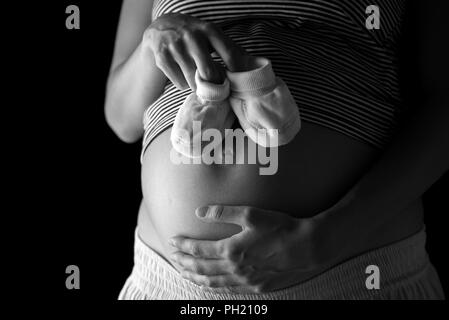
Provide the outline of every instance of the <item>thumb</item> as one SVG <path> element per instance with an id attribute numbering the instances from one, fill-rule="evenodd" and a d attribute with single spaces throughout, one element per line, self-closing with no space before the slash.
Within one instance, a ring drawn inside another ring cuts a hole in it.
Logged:
<path id="1" fill-rule="evenodd" d="M 211 205 L 197 208 L 195 212 L 198 217 L 205 222 L 216 222 L 229 223 L 239 225 L 243 227 L 248 227 L 248 207 L 234 206 Z"/>

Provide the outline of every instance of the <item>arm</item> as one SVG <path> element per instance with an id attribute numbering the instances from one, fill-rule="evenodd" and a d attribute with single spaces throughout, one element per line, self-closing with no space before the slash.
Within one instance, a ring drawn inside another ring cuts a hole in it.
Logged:
<path id="1" fill-rule="evenodd" d="M 214 63 L 210 54 L 212 50 L 216 51 L 230 71 L 245 70 L 247 63 L 246 53 L 229 38 L 215 25 L 185 14 L 175 13 L 164 14 L 151 23 L 151 15 L 152 1 L 142 0 L 125 0 L 122 9 L 113 60 L 107 86 L 105 112 L 108 123 L 121 139 L 127 142 L 134 142 L 143 134 L 142 117 L 145 108 L 159 97 L 168 78 L 179 89 L 195 88 L 194 77 L 196 68 L 204 80 L 221 83 L 223 73 L 218 64 Z"/>
<path id="2" fill-rule="evenodd" d="M 140 138 L 143 132 L 142 117 L 145 108 L 158 98 L 162 91 L 167 78 L 156 66 L 151 50 L 145 50 L 141 44 L 144 32 L 151 23 L 152 0 L 124 0 L 121 11 L 113 57 L 107 84 L 105 107 L 105 114 L 108 124 L 123 141 L 134 142 Z"/>
<path id="3" fill-rule="evenodd" d="M 414 106 L 410 105 L 410 111 L 399 131 L 378 161 L 335 207 L 322 215 L 331 224 L 342 228 L 331 228 L 345 230 L 345 235 L 338 235 L 347 249 L 346 256 L 356 253 L 353 244 L 368 237 L 375 232 L 394 215 L 398 214 L 412 202 L 421 196 L 449 167 L 449 65 L 448 60 L 449 52 L 445 43 L 449 36 L 449 24 L 443 13 L 448 11 L 441 7 L 446 6 L 443 1 L 427 4 L 419 1 L 421 7 L 416 9 L 419 14 L 411 21 L 418 32 L 413 35 L 413 50 L 419 49 L 417 65 L 412 66 L 421 97 Z"/>

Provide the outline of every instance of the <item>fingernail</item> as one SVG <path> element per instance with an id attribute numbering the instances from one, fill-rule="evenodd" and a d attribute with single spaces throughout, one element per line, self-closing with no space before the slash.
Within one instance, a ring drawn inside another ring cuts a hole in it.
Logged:
<path id="1" fill-rule="evenodd" d="M 205 217 L 208 209 L 207 207 L 200 207 L 202 208 L 198 208 L 196 211 L 196 215 L 199 217 Z"/>

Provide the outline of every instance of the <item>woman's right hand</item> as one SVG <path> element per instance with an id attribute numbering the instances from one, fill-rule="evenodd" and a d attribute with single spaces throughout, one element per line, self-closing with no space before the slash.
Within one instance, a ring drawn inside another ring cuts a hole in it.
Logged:
<path id="1" fill-rule="evenodd" d="M 247 67 L 247 54 L 215 25 L 185 14 L 175 13 L 170 13 L 157 18 L 144 32 L 142 43 L 143 48 L 151 50 L 157 66 L 172 82 L 178 89 L 196 88 L 194 77 L 197 68 L 200 75 L 205 80 L 216 83 L 222 83 L 224 76 L 221 66 L 213 61 L 210 53 L 215 50 L 230 71 L 244 71 Z"/>

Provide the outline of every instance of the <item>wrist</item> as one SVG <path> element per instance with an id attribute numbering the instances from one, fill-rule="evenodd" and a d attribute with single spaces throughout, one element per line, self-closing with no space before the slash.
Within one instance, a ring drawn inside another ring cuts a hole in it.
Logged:
<path id="1" fill-rule="evenodd" d="M 354 218 L 357 214 L 357 203 L 345 199 L 332 207 L 311 218 L 315 234 L 313 238 L 314 243 L 320 252 L 321 260 L 326 264 L 333 264 L 338 263 L 354 254 L 357 249 L 357 244 L 362 242 L 361 239 L 364 235 L 359 232 L 363 231 L 360 225 L 356 223 Z"/>
<path id="2" fill-rule="evenodd" d="M 324 250 L 328 255 L 327 259 L 337 262 L 337 263 L 359 254 L 364 251 L 367 241 L 377 229 L 376 208 L 357 196 L 355 192 L 350 192 L 332 207 L 319 214 L 316 218 L 318 227 L 327 239 L 324 244 Z"/>
<path id="3" fill-rule="evenodd" d="M 296 218 L 289 224 L 292 229 L 290 233 L 291 235 L 287 242 L 292 244 L 289 264 L 292 271 L 297 272 L 300 277 L 304 276 L 304 273 L 312 271 L 323 270 L 332 265 L 335 260 L 335 250 L 332 245 L 333 240 L 329 232 L 331 229 L 324 218 L 315 216 L 316 217 L 304 218 Z"/>

